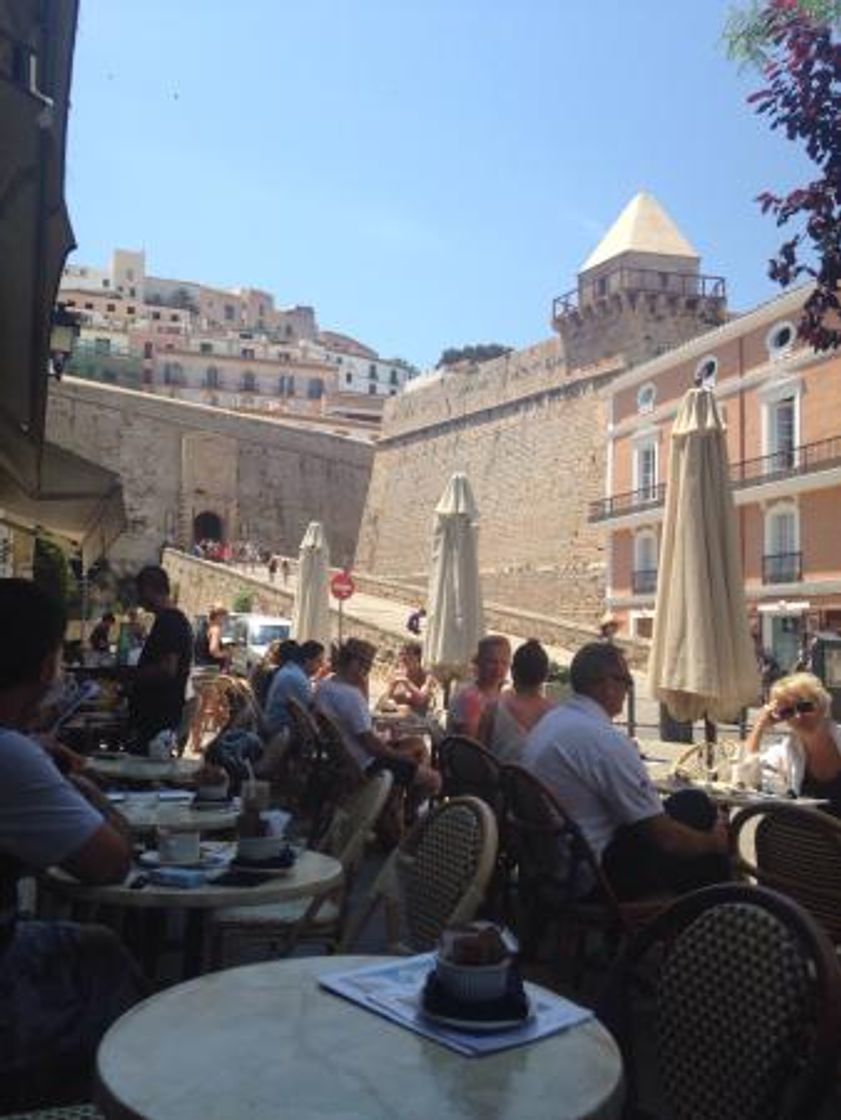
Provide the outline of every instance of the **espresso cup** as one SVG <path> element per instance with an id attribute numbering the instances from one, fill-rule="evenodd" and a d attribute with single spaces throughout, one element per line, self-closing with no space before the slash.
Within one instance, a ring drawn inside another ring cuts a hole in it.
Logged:
<path id="1" fill-rule="evenodd" d="M 164 827 L 158 827 L 157 832 L 158 855 L 161 863 L 195 863 L 199 861 L 201 853 L 200 846 L 200 834 L 196 831 L 182 831 Z"/>

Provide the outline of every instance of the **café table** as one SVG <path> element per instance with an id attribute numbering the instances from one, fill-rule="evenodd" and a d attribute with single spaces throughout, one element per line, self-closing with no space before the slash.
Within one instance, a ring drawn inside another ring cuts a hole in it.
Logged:
<path id="1" fill-rule="evenodd" d="M 108 799 L 127 821 L 133 833 L 140 836 L 154 832 L 157 827 L 162 826 L 174 831 L 193 831 L 201 833 L 230 831 L 235 827 L 239 809 L 238 803 L 226 802 L 219 806 L 196 809 L 191 800 L 179 801 L 159 800 L 155 793 L 139 793 L 128 791 L 123 796 L 111 794 Z"/>
<path id="2" fill-rule="evenodd" d="M 244 1116 L 252 1120 L 320 1120 L 332 1116 L 385 1120 L 470 1120 L 490 1116 L 498 1120 L 616 1120 L 621 1114 L 623 1095 L 622 1061 L 612 1037 L 595 1019 L 522 1047 L 480 1057 L 464 1057 L 319 988 L 318 976 L 387 959 L 374 957 L 307 958 L 268 962 L 213 973 L 162 992 L 127 1012 L 105 1035 L 98 1052 L 94 1099 L 108 1120 L 221 1120 Z"/>
<path id="3" fill-rule="evenodd" d="M 704 782 L 682 778 L 668 773 L 656 772 L 653 767 L 648 767 L 655 789 L 664 797 L 686 789 L 700 790 L 723 809 L 736 809 L 760 804 L 769 805 L 779 804 L 794 805 L 803 808 L 815 808 L 827 802 L 822 799 L 803 797 L 790 797 L 782 792 L 772 792 L 737 786 L 727 782 L 715 781 Z"/>
<path id="4" fill-rule="evenodd" d="M 162 912 L 179 910 L 185 912 L 186 924 L 184 947 L 183 976 L 187 978 L 197 975 L 201 970 L 207 916 L 214 910 L 231 906 L 255 906 L 313 897 L 337 888 L 343 881 L 343 867 L 336 858 L 305 849 L 292 868 L 267 878 L 255 874 L 253 885 L 243 871 L 241 884 L 229 885 L 208 881 L 199 886 L 189 888 L 155 885 L 148 880 L 148 872 L 142 868 L 135 868 L 123 883 L 97 886 L 80 883 L 64 871 L 54 868 L 41 875 L 41 885 L 73 903 L 85 903 L 117 910 Z M 157 947 L 150 937 L 143 947 L 146 957 L 146 971 L 153 974 Z"/>
<path id="5" fill-rule="evenodd" d="M 166 760 L 157 760 L 142 756 L 125 754 L 106 754 L 102 753 L 89 756 L 85 767 L 102 778 L 117 782 L 126 781 L 142 784 L 166 783 L 174 785 L 183 784 L 190 784 L 203 764 L 203 760 L 198 758 L 193 759 L 177 758 Z"/>

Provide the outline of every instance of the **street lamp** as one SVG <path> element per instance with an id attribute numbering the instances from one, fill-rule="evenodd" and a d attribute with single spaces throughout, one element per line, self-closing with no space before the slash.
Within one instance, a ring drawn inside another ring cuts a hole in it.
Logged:
<path id="1" fill-rule="evenodd" d="M 67 310 L 63 304 L 59 303 L 54 307 L 51 320 L 51 329 L 49 346 L 51 371 L 56 380 L 60 380 L 64 371 L 65 365 L 73 350 L 75 341 L 80 332 L 80 325 L 78 317 Z"/>

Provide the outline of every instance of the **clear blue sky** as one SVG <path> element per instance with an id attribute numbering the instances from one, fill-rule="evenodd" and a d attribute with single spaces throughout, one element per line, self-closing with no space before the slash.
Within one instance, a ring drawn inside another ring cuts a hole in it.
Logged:
<path id="1" fill-rule="evenodd" d="M 547 336 L 550 299 L 574 286 L 577 269 L 630 197 L 642 187 L 655 193 L 702 255 L 704 271 L 728 277 L 731 307 L 742 311 L 773 293 L 765 263 L 781 237 L 752 201 L 761 188 L 790 185 L 805 166 L 793 147 L 752 114 L 744 97 L 759 81 L 728 63 L 719 39 L 729 3 L 712 0 L 337 0 L 82 0 L 76 54 L 67 171 L 68 197 L 79 247 L 72 260 L 104 267 L 113 247 L 145 248 L 150 273 L 233 287 L 256 286 L 273 292 L 279 304 L 313 304 L 321 325 L 352 334 L 382 352 L 426 367 L 449 345 L 496 341 L 520 347 Z"/>

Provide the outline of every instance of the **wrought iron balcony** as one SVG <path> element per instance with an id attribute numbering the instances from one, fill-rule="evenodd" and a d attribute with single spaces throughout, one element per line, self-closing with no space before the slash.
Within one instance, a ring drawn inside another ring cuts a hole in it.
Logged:
<path id="1" fill-rule="evenodd" d="M 762 584 L 772 584 L 795 583 L 802 580 L 802 552 L 798 551 L 763 555 L 762 570 Z"/>
<path id="2" fill-rule="evenodd" d="M 730 464 L 730 480 L 735 491 L 793 477 L 805 475 L 841 466 L 841 435 L 788 449 L 768 455 Z M 589 522 L 597 522 L 656 508 L 665 501 L 665 483 L 656 486 L 619 494 L 590 503 Z"/>
<path id="3" fill-rule="evenodd" d="M 634 295 L 643 293 L 668 295 L 726 302 L 726 282 L 723 277 L 689 272 L 664 271 L 620 266 L 612 270 L 601 273 L 591 279 L 586 278 L 578 287 L 558 297 L 553 300 L 552 315 L 554 321 L 581 310 L 584 306 L 619 293 Z"/>
<path id="4" fill-rule="evenodd" d="M 657 569 L 637 569 L 632 571 L 632 590 L 634 594 L 653 594 L 656 590 L 658 573 Z"/>

